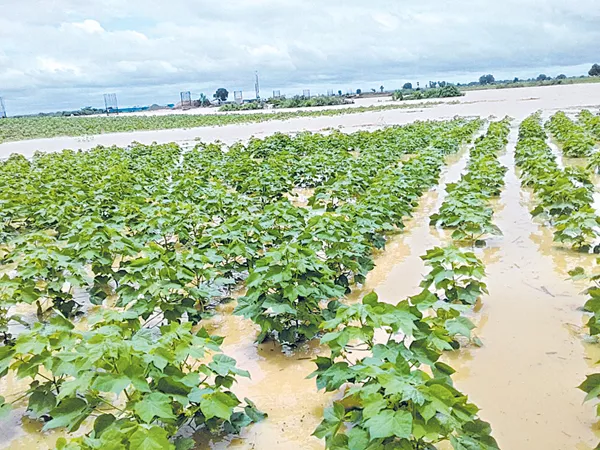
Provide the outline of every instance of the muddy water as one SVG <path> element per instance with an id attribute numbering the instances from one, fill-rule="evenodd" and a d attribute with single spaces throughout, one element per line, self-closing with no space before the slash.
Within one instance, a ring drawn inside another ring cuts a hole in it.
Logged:
<path id="1" fill-rule="evenodd" d="M 533 222 L 528 211 L 531 207 L 530 193 L 521 188 L 515 171 L 513 153 L 517 131 L 513 128 L 507 153 L 500 159 L 509 169 L 506 178 L 506 186 L 499 201 L 502 208 L 495 214 L 495 221 L 505 234 L 497 244 L 497 255 L 489 262 L 489 251 L 483 253 L 488 275 L 487 279 L 490 295 L 484 298 L 477 332 L 484 344 L 483 348 L 462 350 L 448 358 L 458 371 L 455 378 L 457 386 L 468 394 L 472 400 L 482 408 L 481 416 L 491 423 L 500 447 L 506 449 L 582 450 L 594 448 L 598 439 L 593 430 L 595 413 L 591 404 L 582 405 L 583 394 L 575 388 L 590 371 L 580 337 L 572 332 L 582 324 L 582 314 L 578 309 L 586 300 L 580 293 L 582 286 L 565 280 L 567 271 L 578 265 L 588 265 L 591 261 L 589 257 L 555 246 L 552 240 L 552 230 Z"/>
<path id="2" fill-rule="evenodd" d="M 230 305 L 224 308 L 223 314 L 214 319 L 211 324 L 215 332 L 225 336 L 223 350 L 238 361 L 240 366 L 250 371 L 253 380 L 242 380 L 237 387 L 239 396 L 249 396 L 258 406 L 269 414 L 268 420 L 252 426 L 238 440 L 199 442 L 199 448 L 280 449 L 323 449 L 323 442 L 310 436 L 321 420 L 323 409 L 330 405 L 335 395 L 316 391 L 315 379 L 305 379 L 316 367 L 311 360 L 320 353 L 327 353 L 326 348 L 314 343 L 292 354 L 282 354 L 280 348 L 272 343 L 257 345 L 251 341 L 258 333 L 252 322 L 229 314 L 234 305 Z M 383 301 L 394 303 L 415 292 L 425 270 L 419 257 L 426 249 L 439 243 L 439 239 L 429 233 L 429 215 L 436 211 L 443 200 L 445 184 L 458 179 L 467 162 L 467 152 L 465 148 L 460 154 L 449 157 L 438 187 L 424 195 L 413 218 L 407 222 L 406 231 L 391 238 L 385 249 L 376 256 L 376 268 L 368 274 L 364 287 L 354 292 L 348 300 L 356 301 L 365 293 L 375 289 Z"/>

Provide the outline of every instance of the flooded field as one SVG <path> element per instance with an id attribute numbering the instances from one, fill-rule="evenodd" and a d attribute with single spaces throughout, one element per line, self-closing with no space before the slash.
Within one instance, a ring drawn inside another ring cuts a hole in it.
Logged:
<path id="1" fill-rule="evenodd" d="M 205 141 L 219 140 L 229 143 L 254 136 L 263 137 L 277 132 L 316 131 L 333 126 L 347 132 L 421 120 L 444 119 L 456 116 L 513 117 L 507 148 L 498 159 L 508 169 L 500 198 L 493 200 L 494 221 L 503 234 L 489 239 L 486 247 L 473 250 L 485 264 L 489 293 L 469 315 L 477 327 L 474 331 L 483 346 L 469 345 L 443 356 L 458 372 L 453 376 L 457 387 L 481 408 L 481 418 L 489 422 L 500 448 L 511 450 L 593 450 L 600 438 L 593 402 L 583 404 L 583 394 L 577 388 L 599 358 L 598 347 L 586 343 L 582 307 L 586 299 L 582 292 L 588 284 L 569 280 L 567 271 L 579 266 L 589 269 L 595 265 L 595 256 L 575 252 L 553 242 L 553 230 L 529 215 L 533 206 L 532 191 L 522 187 L 514 156 L 520 120 L 539 109 L 546 119 L 553 111 L 597 107 L 600 103 L 600 83 L 564 86 L 478 91 L 471 91 L 457 103 L 420 110 L 402 110 L 202 129 L 160 131 L 96 136 L 85 139 L 62 138 L 0 144 L 0 157 L 16 152 L 29 156 L 36 150 L 55 151 L 65 148 L 88 149 L 97 145 L 125 145 L 134 140 L 144 143 L 174 141 L 191 146 L 196 138 Z M 315 380 L 306 378 L 315 368 L 314 357 L 328 353 L 327 348 L 314 341 L 293 352 L 284 352 L 277 343 L 254 344 L 259 329 L 253 322 L 232 314 L 236 304 L 235 300 L 219 307 L 217 315 L 204 323 L 211 331 L 225 337 L 222 350 L 251 374 L 251 379 L 241 379 L 236 389 L 237 396 L 250 398 L 269 414 L 268 419 L 247 428 L 236 438 L 196 438 L 197 449 L 324 449 L 323 441 L 311 435 L 322 419 L 323 409 L 341 394 L 317 392 Z M 419 283 L 427 270 L 420 257 L 431 247 L 452 243 L 449 232 L 430 226 L 429 219 L 440 207 L 446 196 L 445 185 L 458 181 L 467 166 L 468 152 L 464 147 L 458 154 L 447 156 L 438 186 L 424 194 L 403 232 L 391 236 L 384 251 L 375 251 L 375 268 L 369 273 L 363 286 L 353 291 L 347 300 L 352 303 L 374 289 L 382 301 L 393 304 L 419 292 Z M 4 437 L 1 448 L 20 450 L 52 447 L 60 432 L 41 433 L 39 424 L 14 412 L 11 420 L 0 422 L 0 432 Z M 297 207 L 304 207 L 315 190 L 297 187 L 287 196 Z M 0 392 L 6 396 L 24 387 L 9 376 L 0 382 Z M 558 146 L 551 144 L 562 166 L 581 164 L 579 160 L 562 159 Z M 600 176 L 593 179 L 598 188 Z"/>
<path id="2" fill-rule="evenodd" d="M 166 130 L 109 134 L 76 138 L 56 138 L 4 143 L 0 145 L 0 157 L 6 157 L 14 152 L 30 156 L 37 150 L 50 151 L 59 151 L 65 148 L 78 149 L 88 149 L 100 145 L 114 145 L 125 146 L 134 141 L 146 144 L 174 142 L 193 143 L 195 139 L 206 141 L 218 140 L 229 144 L 241 140 L 245 140 L 252 136 L 263 137 L 277 132 L 290 133 L 301 131 L 311 131 L 316 132 L 326 128 L 338 128 L 349 133 L 358 129 L 371 129 L 389 125 L 410 123 L 416 120 L 432 120 L 447 119 L 456 116 L 502 117 L 508 115 L 519 120 L 538 110 L 550 111 L 600 107 L 600 83 L 509 89 L 495 89 L 467 92 L 464 97 L 448 99 L 447 103 L 424 109 L 404 109 L 326 117 L 306 118 L 250 124 L 175 130 Z"/>

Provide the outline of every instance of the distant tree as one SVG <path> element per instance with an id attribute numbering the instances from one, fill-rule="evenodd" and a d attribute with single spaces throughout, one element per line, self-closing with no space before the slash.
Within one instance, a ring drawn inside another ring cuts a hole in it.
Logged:
<path id="1" fill-rule="evenodd" d="M 380 91 L 382 94 L 384 90 L 384 86 L 382 84 L 380 87 Z"/>
<path id="2" fill-rule="evenodd" d="M 357 95 L 359 95 L 363 92 L 362 91 L 361 89 L 357 89 L 356 92 Z"/>
<path id="3" fill-rule="evenodd" d="M 371 91 L 374 93 L 378 92 L 377 91 L 376 89 L 372 88 L 371 87 Z"/>
<path id="4" fill-rule="evenodd" d="M 209 100 L 206 96 L 205 94 L 201 93 L 199 99 L 199 103 L 201 107 L 208 106 L 210 105 L 210 101 Z"/>
<path id="5" fill-rule="evenodd" d="M 562 80 L 567 78 L 565 74 L 560 74 L 556 77 L 556 79 Z"/>
<path id="6" fill-rule="evenodd" d="M 447 84 L 447 82 L 445 81 L 438 81 L 438 83 L 437 83 L 440 88 L 442 88 L 446 86 Z"/>
<path id="7" fill-rule="evenodd" d="M 513 80 L 514 84 L 515 83 L 519 82 L 519 78 L 517 77 L 516 76 Z"/>
<path id="8" fill-rule="evenodd" d="M 430 88 L 435 88 L 437 83 L 434 81 L 429 81 L 429 83 L 428 83 Z"/>
<path id="9" fill-rule="evenodd" d="M 342 90 L 338 90 L 338 95 L 341 96 L 342 96 Z"/>
<path id="10" fill-rule="evenodd" d="M 479 82 L 481 85 L 485 85 L 494 83 L 495 81 L 495 79 L 493 75 L 491 74 L 486 74 L 488 75 L 483 75 L 479 78 Z"/>
<path id="11" fill-rule="evenodd" d="M 600 76 L 600 65 L 598 64 L 593 64 L 591 68 L 588 72 L 589 76 Z"/>
<path id="12" fill-rule="evenodd" d="M 551 78 L 549 77 L 548 76 L 544 74 L 540 74 L 536 79 L 536 81 L 543 81 L 548 80 Z"/>
<path id="13" fill-rule="evenodd" d="M 213 96 L 213 98 L 223 102 L 227 100 L 229 93 L 225 88 L 219 88 L 217 90 Z"/>
<path id="14" fill-rule="evenodd" d="M 403 85 L 403 89 L 412 89 L 412 83 L 408 82 Z"/>

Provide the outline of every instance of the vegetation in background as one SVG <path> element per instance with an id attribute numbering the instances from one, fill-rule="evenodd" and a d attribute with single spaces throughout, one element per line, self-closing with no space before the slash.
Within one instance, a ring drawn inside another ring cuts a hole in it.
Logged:
<path id="1" fill-rule="evenodd" d="M 254 123 L 275 120 L 286 120 L 302 117 L 319 117 L 408 108 L 416 108 L 433 107 L 436 102 L 419 104 L 391 104 L 362 107 L 351 107 L 335 109 L 327 109 L 315 111 L 302 111 L 247 114 L 184 114 L 149 116 L 89 117 L 44 117 L 10 118 L 0 120 L 0 143 L 2 142 L 62 136 L 82 136 L 109 133 L 153 130 L 219 126 L 246 123 Z"/>

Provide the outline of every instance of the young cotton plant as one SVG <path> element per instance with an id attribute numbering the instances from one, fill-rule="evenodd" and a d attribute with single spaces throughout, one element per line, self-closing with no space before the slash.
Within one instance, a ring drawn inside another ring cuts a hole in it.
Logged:
<path id="1" fill-rule="evenodd" d="M 86 270 L 84 263 L 80 260 L 72 248 L 68 247 L 66 243 L 57 240 L 52 233 L 36 232 L 20 235 L 8 244 L 8 251 L 2 259 L 2 264 L 14 268 L 14 273 L 6 273 L 0 277 L 0 305 L 6 309 L 18 303 L 35 304 L 39 321 L 48 311 L 58 311 L 67 316 L 74 316 L 81 305 L 74 298 L 76 288 L 86 289 L 92 282 L 92 278 Z"/>
<path id="2" fill-rule="evenodd" d="M 18 379 L 30 379 L 29 388 L 13 401 L 17 406 L 24 398 L 28 400 L 27 408 L 32 417 L 45 420 L 44 431 L 64 427 L 70 432 L 76 432 L 84 422 L 93 422 L 93 428 L 89 433 L 68 443 L 63 438 L 57 443 L 57 448 L 80 449 L 113 448 L 118 449 L 156 448 L 175 449 L 173 438 L 182 426 L 187 425 L 213 432 L 237 433 L 242 428 L 265 417 L 250 401 L 241 402 L 231 390 L 237 376 L 249 377 L 248 372 L 238 368 L 234 359 L 219 352 L 221 338 L 209 335 L 203 328 L 194 333 L 191 323 L 171 323 L 156 329 L 142 328 L 135 312 L 120 314 L 113 310 L 93 319 L 91 331 L 78 331 L 70 321 L 58 314 L 45 324 L 37 323 L 31 332 L 20 334 L 13 346 L 0 347 L 0 377 L 12 372 Z M 6 412 L 11 404 L 5 403 L 0 407 Z"/>
<path id="3" fill-rule="evenodd" d="M 437 247 L 427 251 L 421 258 L 431 269 L 420 284 L 422 288 L 438 294 L 445 302 L 466 305 L 474 305 L 481 296 L 488 293 L 486 284 L 482 281 L 485 276 L 485 269 L 484 265 L 473 252 L 465 251 L 451 245 L 446 247 Z"/>
<path id="4" fill-rule="evenodd" d="M 467 397 L 453 387 L 450 375 L 454 372 L 452 368 L 439 361 L 440 351 L 423 346 L 419 335 L 427 329 L 427 324 L 421 323 L 422 313 L 406 299 L 395 305 L 379 302 L 376 293 L 370 293 L 359 304 L 339 306 L 335 318 L 323 323 L 326 333 L 321 340 L 331 348 L 331 357 L 318 357 L 315 362 L 318 368 L 311 376 L 316 377 L 318 388 L 333 392 L 347 385 L 342 398 L 324 411 L 324 419 L 313 434 L 325 440 L 327 449 L 347 450 L 382 449 L 392 448 L 411 450 L 433 448 L 439 443 L 449 441 L 456 450 L 471 449 L 490 450 L 498 448 L 488 424 L 477 418 L 478 408 L 467 401 Z M 376 332 L 386 338 L 376 343 Z"/>
<path id="5" fill-rule="evenodd" d="M 572 279 L 577 280 L 585 279 L 592 282 L 592 286 L 588 288 L 585 292 L 589 297 L 584 306 L 584 311 L 591 314 L 586 323 L 586 328 L 588 329 L 590 336 L 596 338 L 595 342 L 597 343 L 597 338 L 600 333 L 600 274 L 587 274 L 582 267 L 578 267 L 568 272 Z M 585 380 L 577 388 L 586 393 L 584 400 L 586 402 L 594 400 L 598 402 L 600 399 L 600 373 L 595 373 L 587 375 Z M 596 403 L 596 415 L 600 418 L 600 403 Z M 596 448 L 600 447 L 599 443 Z M 594 363 L 598 364 L 598 360 Z M 600 262 L 600 259 L 596 261 Z"/>
<path id="6" fill-rule="evenodd" d="M 258 343 L 269 337 L 276 337 L 280 342 L 292 345 L 315 337 L 319 331 L 319 327 L 328 311 L 322 304 L 331 300 L 336 300 L 344 295 L 345 287 L 335 284 L 335 273 L 311 248 L 295 243 L 284 244 L 268 250 L 257 262 L 246 281 L 247 291 L 246 295 L 240 298 L 234 313 L 251 319 L 260 326 L 261 331 L 257 338 Z"/>

